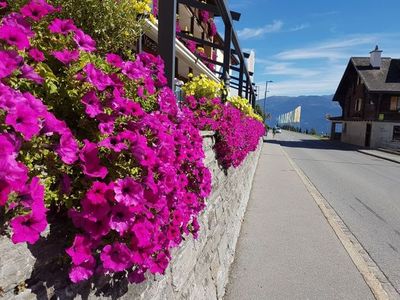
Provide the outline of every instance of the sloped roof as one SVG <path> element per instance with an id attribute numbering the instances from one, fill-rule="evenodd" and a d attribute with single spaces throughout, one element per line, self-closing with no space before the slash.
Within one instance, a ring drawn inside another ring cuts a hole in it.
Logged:
<path id="1" fill-rule="evenodd" d="M 373 68 L 370 64 L 370 57 L 352 57 L 351 61 L 360 77 L 364 82 L 367 88 L 371 92 L 396 93 L 400 93 L 400 59 L 382 58 L 382 64 L 380 69 Z"/>

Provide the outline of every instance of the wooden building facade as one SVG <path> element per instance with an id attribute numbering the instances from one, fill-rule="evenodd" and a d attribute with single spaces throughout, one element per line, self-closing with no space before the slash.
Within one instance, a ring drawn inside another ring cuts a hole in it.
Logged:
<path id="1" fill-rule="evenodd" d="M 400 149 L 400 59 L 382 58 L 381 55 L 382 51 L 377 48 L 370 52 L 370 57 L 352 57 L 349 62 L 333 99 L 339 103 L 342 109 L 342 116 L 330 118 L 332 125 L 332 137 L 339 137 L 336 133 L 336 125 L 341 123 L 342 131 L 339 136 L 342 142 L 358 145 L 363 147 Z"/>

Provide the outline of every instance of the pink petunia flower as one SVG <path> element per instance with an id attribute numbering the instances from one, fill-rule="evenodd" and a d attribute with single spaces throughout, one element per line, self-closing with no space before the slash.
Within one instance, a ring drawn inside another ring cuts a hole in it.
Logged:
<path id="1" fill-rule="evenodd" d="M 52 52 L 52 54 L 53 56 L 64 64 L 67 65 L 72 62 L 78 60 L 80 55 L 78 50 L 71 50 L 65 49 L 61 51 L 56 51 Z"/>
<path id="2" fill-rule="evenodd" d="M 96 181 L 95 183 L 94 181 L 91 187 L 88 191 L 86 195 L 86 198 L 90 200 L 92 203 L 101 205 L 107 202 L 108 201 L 112 201 L 114 197 L 114 192 L 111 186 L 106 184 L 105 183 Z"/>
<path id="3" fill-rule="evenodd" d="M 117 68 L 122 68 L 124 63 L 123 59 L 118 55 L 113 53 L 108 53 L 106 56 L 106 61 L 111 65 Z"/>
<path id="4" fill-rule="evenodd" d="M 70 165 L 76 162 L 78 158 L 79 146 L 77 142 L 71 133 L 66 133 L 61 135 L 60 142 L 59 146 L 57 147 L 56 152 L 59 156 L 60 155 L 61 159 L 65 164 Z"/>
<path id="5" fill-rule="evenodd" d="M 113 133 L 114 129 L 114 122 L 112 121 L 108 121 L 110 122 L 103 122 L 99 123 L 98 127 L 99 129 L 101 134 L 109 135 Z"/>
<path id="6" fill-rule="evenodd" d="M 94 258 L 92 256 L 91 258 L 82 263 L 78 265 L 73 265 L 69 273 L 69 277 L 72 282 L 75 283 L 81 282 L 81 281 L 89 279 L 94 274 L 94 270 L 96 266 L 96 262 Z"/>
<path id="7" fill-rule="evenodd" d="M 103 109 L 100 101 L 96 94 L 96 92 L 92 90 L 92 91 L 87 92 L 83 97 L 81 101 L 85 106 L 85 111 L 88 116 L 92 118 L 93 118 L 102 113 Z"/>
<path id="8" fill-rule="evenodd" d="M 38 116 L 33 113 L 33 111 L 22 104 L 18 104 L 12 111 L 8 113 L 5 122 L 6 124 L 13 127 L 15 131 L 19 132 L 19 133 L 23 134 L 25 140 L 30 140 L 34 136 L 38 134 L 40 130 L 38 119 Z"/>
<path id="9" fill-rule="evenodd" d="M 98 197 L 97 199 L 87 197 L 83 199 L 82 204 L 82 215 L 83 217 L 92 221 L 105 220 L 103 219 L 108 218 L 111 208 L 106 199 L 102 197 Z"/>
<path id="10" fill-rule="evenodd" d="M 44 56 L 43 52 L 42 52 L 36 48 L 31 48 L 28 53 L 31 58 L 35 61 L 37 62 L 41 62 L 45 60 L 45 56 Z"/>
<path id="11" fill-rule="evenodd" d="M 0 79 L 7 77 L 13 73 L 21 64 L 23 60 L 21 56 L 20 57 L 16 51 L 0 51 Z"/>
<path id="12" fill-rule="evenodd" d="M 0 1 L 0 9 L 8 7 L 7 6 L 7 2 L 5 1 Z"/>
<path id="13" fill-rule="evenodd" d="M 120 272 L 132 266 L 131 257 L 132 254 L 130 249 L 124 244 L 117 242 L 113 243 L 115 244 L 110 245 L 106 245 L 103 249 L 100 255 L 100 258 L 103 263 L 103 266 L 106 271 L 116 272 Z"/>
<path id="14" fill-rule="evenodd" d="M 30 23 L 20 14 L 18 13 L 11 13 L 3 17 L 2 21 L 3 25 L 8 25 L 12 27 L 17 27 L 24 33 L 25 33 L 28 38 L 31 38 L 36 34 L 32 31 Z"/>
<path id="15" fill-rule="evenodd" d="M 57 18 L 52 21 L 53 22 L 49 25 L 48 29 L 49 27 L 50 32 L 55 33 L 66 35 L 71 32 L 73 32 L 77 30 L 77 28 L 74 23 L 72 19 L 66 19 L 64 20 Z"/>
<path id="16" fill-rule="evenodd" d="M 44 215 L 36 214 L 32 212 L 32 213 L 22 216 L 18 216 L 12 219 L 10 223 L 13 233 L 11 240 L 14 244 L 26 242 L 30 244 L 34 244 L 40 238 L 40 233 L 44 231 L 47 226 L 47 222 Z"/>
<path id="17" fill-rule="evenodd" d="M 143 193 L 143 186 L 132 178 L 126 178 L 122 179 L 118 179 L 114 187 L 115 196 L 115 200 L 119 203 L 121 203 L 127 206 L 135 206 L 139 204 L 143 203 L 144 198 Z"/>
<path id="18" fill-rule="evenodd" d="M 110 136 L 99 142 L 98 146 L 104 147 L 108 149 L 110 149 L 118 153 L 124 150 L 128 149 L 128 146 L 125 144 L 123 139 L 122 139 L 118 136 Z"/>
<path id="19" fill-rule="evenodd" d="M 151 258 L 149 261 L 149 271 L 154 274 L 158 273 L 163 275 L 168 265 L 169 261 L 170 258 L 163 252 L 161 252 L 156 255 L 156 256 Z"/>
<path id="20" fill-rule="evenodd" d="M 30 47 L 30 43 L 27 35 L 20 27 L 7 25 L 4 25 L 0 27 L 0 39 L 4 40 L 10 45 L 16 46 L 18 50 L 22 50 Z"/>
<path id="21" fill-rule="evenodd" d="M 44 186 L 40 183 L 40 179 L 37 177 L 33 177 L 29 185 L 26 185 L 22 191 L 19 194 L 20 203 L 26 208 L 31 209 L 33 213 L 39 216 L 44 216 L 47 210 L 44 203 Z"/>
<path id="22" fill-rule="evenodd" d="M 53 6 L 49 4 L 44 0 L 32 0 L 31 2 L 22 7 L 20 11 L 23 16 L 27 18 L 30 18 L 35 21 L 39 21 L 44 17 L 49 14 L 55 12 L 56 10 Z"/>
<path id="23" fill-rule="evenodd" d="M 146 270 L 141 268 L 136 268 L 133 272 L 129 273 L 128 278 L 128 279 L 130 283 L 134 283 L 138 284 L 142 282 L 146 279 L 145 276 Z"/>
<path id="24" fill-rule="evenodd" d="M 5 205 L 7 203 L 9 195 L 10 194 L 12 190 L 10 185 L 8 184 L 6 180 L 0 179 L 0 207 Z"/>
<path id="25" fill-rule="evenodd" d="M 86 34 L 81 30 L 76 30 L 74 38 L 74 40 L 79 48 L 84 51 L 88 52 L 92 52 L 96 50 L 96 43 L 90 36 Z"/>
<path id="26" fill-rule="evenodd" d="M 89 140 L 84 140 L 85 145 L 81 152 L 79 156 L 82 164 L 83 172 L 86 175 L 93 178 L 100 178 L 104 179 L 108 173 L 107 168 L 101 165 L 98 155 L 97 145 L 88 141 Z"/>
<path id="27" fill-rule="evenodd" d="M 130 226 L 130 223 L 134 217 L 134 216 L 131 211 L 130 208 L 122 204 L 116 204 L 112 209 L 110 221 L 110 227 L 117 232 L 122 235 L 126 232 L 127 232 Z"/>
<path id="28" fill-rule="evenodd" d="M 35 72 L 34 68 L 26 64 L 24 64 L 21 68 L 21 77 L 32 81 L 38 84 L 42 84 L 44 83 L 44 79 L 38 74 Z"/>
<path id="29" fill-rule="evenodd" d="M 45 112 L 44 115 L 44 122 L 42 130 L 42 132 L 48 135 L 53 135 L 51 134 L 57 133 L 60 135 L 62 135 L 70 132 L 65 122 L 63 121 L 58 120 L 53 114 L 49 112 Z"/>
<path id="30" fill-rule="evenodd" d="M 145 219 L 144 219 L 134 222 L 136 223 L 132 226 L 131 230 L 137 240 L 133 239 L 133 242 L 136 242 L 136 246 L 140 248 L 145 248 L 150 247 L 152 243 L 154 227 L 152 223 Z"/>
<path id="31" fill-rule="evenodd" d="M 92 249 L 91 251 L 92 244 L 88 238 L 82 235 L 76 235 L 73 243 L 71 247 L 67 249 L 66 250 L 67 253 L 71 258 L 74 265 L 80 265 L 92 259 Z"/>
<path id="32" fill-rule="evenodd" d="M 113 85 L 113 82 L 109 76 L 105 73 L 98 69 L 91 63 L 88 63 L 84 68 L 85 73 L 86 71 L 87 77 L 87 81 L 90 83 L 100 91 L 104 91 L 109 86 Z"/>

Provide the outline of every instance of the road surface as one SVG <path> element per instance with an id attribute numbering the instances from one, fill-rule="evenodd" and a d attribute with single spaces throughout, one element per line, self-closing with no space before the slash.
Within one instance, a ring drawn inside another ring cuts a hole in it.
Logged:
<path id="1" fill-rule="evenodd" d="M 339 215 L 399 293 L 400 291 L 400 164 L 373 157 L 357 152 L 357 148 L 327 141 L 321 141 L 306 135 L 283 131 L 282 134 L 277 134 L 274 140 L 268 142 L 280 144 L 286 152 L 304 172 Z"/>

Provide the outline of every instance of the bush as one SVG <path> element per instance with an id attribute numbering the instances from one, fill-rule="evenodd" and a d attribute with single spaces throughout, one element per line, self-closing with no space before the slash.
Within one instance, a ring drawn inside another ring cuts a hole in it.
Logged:
<path id="1" fill-rule="evenodd" d="M 145 280 L 144 272 L 163 273 L 171 258 L 170 249 L 179 245 L 187 234 L 197 235 L 199 228 L 197 216 L 205 208 L 205 199 L 211 191 L 211 174 L 203 163 L 204 155 L 200 133 L 194 126 L 195 118 L 189 109 L 178 109 L 173 92 L 166 87 L 162 59 L 145 53 L 138 55 L 131 61 L 123 60 L 120 56 L 110 53 L 104 58 L 96 53 L 96 42 L 75 25 L 73 20 L 54 18 L 58 10 L 44 0 L 33 0 L 16 11 L 17 3 L 3 9 L 0 30 L 0 159 L 0 231 L 9 234 L 14 243 L 35 243 L 47 226 L 46 217 L 49 213 L 63 215 L 67 211 L 72 223 L 66 225 L 66 239 L 70 246 L 67 250 L 71 262 L 70 279 L 75 283 L 89 278 L 96 272 L 126 275 L 132 283 Z"/>
<path id="2" fill-rule="evenodd" d="M 237 96 L 231 96 L 233 97 L 228 97 L 228 102 L 241 111 L 247 116 L 248 116 L 257 120 L 263 122 L 263 120 L 262 116 L 256 113 L 251 105 L 247 99 Z"/>

